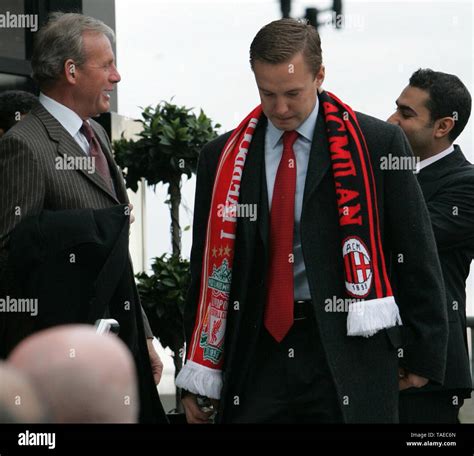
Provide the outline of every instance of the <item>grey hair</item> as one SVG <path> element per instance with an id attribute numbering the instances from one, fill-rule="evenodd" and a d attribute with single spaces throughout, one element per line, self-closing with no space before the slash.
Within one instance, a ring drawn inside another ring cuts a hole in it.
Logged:
<path id="1" fill-rule="evenodd" d="M 76 13 L 67 13 L 57 12 L 51 14 L 47 24 L 38 31 L 35 41 L 31 63 L 33 72 L 31 77 L 41 86 L 50 85 L 60 77 L 64 70 L 64 62 L 69 59 L 73 59 L 76 65 L 80 65 L 84 63 L 86 59 L 83 47 L 83 40 L 82 36 L 84 32 L 90 32 L 103 33 L 112 44 L 115 40 L 115 35 L 112 29 L 100 20 L 91 17 Z"/>

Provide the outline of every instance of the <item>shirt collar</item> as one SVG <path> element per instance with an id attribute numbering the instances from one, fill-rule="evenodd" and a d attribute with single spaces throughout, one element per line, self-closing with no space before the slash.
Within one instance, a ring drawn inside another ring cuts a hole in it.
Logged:
<path id="1" fill-rule="evenodd" d="M 58 121 L 66 130 L 74 138 L 82 126 L 83 122 L 81 118 L 72 110 L 64 105 L 51 98 L 47 96 L 43 93 L 40 93 L 39 100 L 40 102 L 49 113 L 58 120 Z"/>
<path id="2" fill-rule="evenodd" d="M 316 96 L 316 102 L 314 107 L 311 113 L 305 120 L 296 130 L 303 138 L 310 142 L 313 140 L 314 131 L 318 114 L 319 108 L 319 100 Z M 271 147 L 275 148 L 280 140 L 284 132 L 285 131 L 281 130 L 274 126 L 270 119 L 268 119 L 268 133 Z"/>
<path id="3" fill-rule="evenodd" d="M 448 148 L 442 151 L 435 155 L 424 160 L 420 161 L 417 167 L 416 173 L 420 172 L 422 169 L 427 167 L 432 164 L 448 155 L 454 151 L 454 146 L 451 144 Z"/>

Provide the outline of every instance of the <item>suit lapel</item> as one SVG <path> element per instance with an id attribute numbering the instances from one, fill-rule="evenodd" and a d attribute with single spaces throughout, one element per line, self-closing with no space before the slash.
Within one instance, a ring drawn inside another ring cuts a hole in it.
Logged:
<path id="1" fill-rule="evenodd" d="M 258 213 L 257 220 L 258 233 L 264 246 L 265 256 L 268 250 L 269 232 L 269 217 L 270 217 L 266 176 L 265 153 L 265 139 L 267 124 L 268 122 L 266 116 L 262 114 L 254 139 L 251 144 L 250 151 L 252 150 L 254 171 L 253 191 L 258 192 L 258 195 L 255 195 L 258 201 L 257 206 Z"/>
<path id="2" fill-rule="evenodd" d="M 330 159 L 327 135 L 325 127 L 325 123 L 322 111 L 321 102 L 312 141 L 310 154 L 305 182 L 303 201 L 302 213 L 304 213 L 307 203 L 316 190 L 323 178 L 330 168 Z"/>
<path id="3" fill-rule="evenodd" d="M 51 139 L 58 143 L 57 153 L 63 157 L 71 157 L 84 158 L 84 152 L 74 139 L 54 117 L 40 104 L 32 110 L 31 114 L 36 115 L 44 125 Z M 116 197 L 107 186 L 101 176 L 97 172 L 90 173 L 85 169 L 77 169 L 77 172 L 82 173 L 86 178 L 116 201 L 118 202 Z M 109 162 L 110 153 L 108 153 L 108 147 L 104 147 L 103 150 Z M 116 168 L 113 165 L 111 169 Z"/>
<path id="4" fill-rule="evenodd" d="M 243 173 L 239 200 L 240 204 L 253 204 L 257 209 L 257 221 L 252 221 L 248 218 L 239 218 L 241 228 L 239 233 L 243 239 L 238 241 L 240 246 L 248 250 L 245 257 L 252 258 L 255 247 L 255 238 L 257 231 L 257 226 L 263 241 L 267 242 L 266 236 L 262 235 L 265 231 L 268 224 L 268 203 L 265 204 L 266 192 L 261 191 L 263 186 L 262 177 L 264 178 L 265 169 L 264 164 L 264 149 L 266 125 L 266 119 L 262 116 L 256 130 L 250 145 Z M 240 244 L 241 240 L 245 242 Z"/>
<path id="5" fill-rule="evenodd" d="M 438 190 L 440 183 L 445 175 L 452 173 L 452 171 L 467 161 L 458 145 L 456 145 L 454 151 L 448 155 L 423 169 L 417 174 L 417 178 L 423 193 L 425 201 L 429 201 Z"/>
<path id="6" fill-rule="evenodd" d="M 261 171 L 260 186 L 261 190 L 260 195 L 260 203 L 258 207 L 258 223 L 259 233 L 264 246 L 265 255 L 266 259 L 267 257 L 269 238 L 269 226 L 270 212 L 268 198 L 268 193 L 266 177 L 266 173 L 265 156 L 263 155 L 261 167 Z"/>

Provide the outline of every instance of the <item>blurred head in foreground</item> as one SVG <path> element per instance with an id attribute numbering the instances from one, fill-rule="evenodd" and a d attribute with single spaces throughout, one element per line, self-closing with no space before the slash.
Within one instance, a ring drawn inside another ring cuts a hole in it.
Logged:
<path id="1" fill-rule="evenodd" d="M 10 355 L 9 362 L 28 376 L 43 399 L 48 405 L 52 422 L 59 423 L 137 423 L 139 405 L 135 367 L 130 352 L 121 340 L 113 335 L 97 335 L 93 326 L 81 325 L 68 325 L 55 327 L 35 334 L 22 341 Z"/>
<path id="2" fill-rule="evenodd" d="M 47 421 L 46 407 L 37 394 L 31 381 L 27 378 L 26 374 L 5 362 L 0 362 L 0 423 L 41 423 Z"/>

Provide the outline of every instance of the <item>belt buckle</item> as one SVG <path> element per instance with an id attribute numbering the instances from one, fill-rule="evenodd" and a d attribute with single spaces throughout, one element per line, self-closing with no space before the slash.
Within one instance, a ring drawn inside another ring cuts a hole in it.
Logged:
<path id="1" fill-rule="evenodd" d="M 294 321 L 299 321 L 307 319 L 306 310 L 307 301 L 303 300 L 298 300 L 294 302 Z"/>

